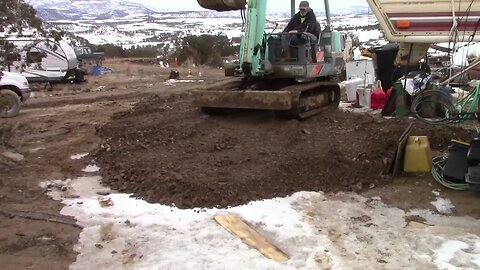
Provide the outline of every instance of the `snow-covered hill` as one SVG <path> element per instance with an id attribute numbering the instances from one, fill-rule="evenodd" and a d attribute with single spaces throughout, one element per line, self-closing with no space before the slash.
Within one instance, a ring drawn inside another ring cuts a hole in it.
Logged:
<path id="1" fill-rule="evenodd" d="M 39 15 L 46 24 L 47 28 L 68 32 L 85 39 L 94 44 L 114 44 L 126 47 L 165 44 L 171 43 L 186 35 L 217 34 L 222 34 L 232 37 L 239 37 L 244 26 L 239 11 L 219 12 L 206 10 L 200 11 L 155 11 L 139 4 L 132 3 L 125 0 L 25 0 L 37 10 Z M 378 24 L 373 15 L 366 16 L 361 14 L 369 12 L 368 7 L 352 7 L 332 12 L 332 25 L 339 29 L 343 29 L 358 36 L 361 42 L 379 38 L 381 32 L 377 29 L 366 29 L 370 26 Z M 290 16 L 289 12 L 273 13 L 268 13 L 267 31 L 281 31 L 289 21 Z M 324 12 L 316 10 L 317 18 L 322 25 L 326 25 Z"/>
<path id="2" fill-rule="evenodd" d="M 91 19 L 101 19 L 120 18 L 137 14 L 149 15 L 157 13 L 156 12 L 142 5 L 133 3 L 116 0 L 26 0 L 26 2 L 35 8 L 40 18 L 45 21 L 68 20 Z"/>
<path id="3" fill-rule="evenodd" d="M 372 12 L 368 6 L 352 6 L 350 7 L 341 9 L 333 11 L 334 15 L 368 15 L 372 14 Z"/>
<path id="4" fill-rule="evenodd" d="M 238 17 L 238 12 L 234 11 L 232 12 L 198 11 L 187 11 L 175 12 L 163 10 L 154 10 L 146 6 L 122 0 L 26 0 L 26 2 L 35 8 L 40 18 L 45 21 L 72 20 L 92 20 L 115 19 L 140 15 L 149 16 L 161 14 L 169 14 L 172 18 L 183 17 Z M 338 10 L 332 10 L 332 15 L 365 15 L 369 14 L 369 8 L 365 6 L 354 6 Z M 268 17 L 276 17 L 280 16 L 289 17 L 289 11 L 282 13 L 271 13 Z M 315 10 L 318 17 L 324 17 L 323 10 Z"/>

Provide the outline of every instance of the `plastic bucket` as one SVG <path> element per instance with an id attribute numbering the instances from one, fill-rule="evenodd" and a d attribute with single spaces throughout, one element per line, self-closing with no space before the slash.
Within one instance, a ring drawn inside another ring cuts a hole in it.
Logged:
<path id="1" fill-rule="evenodd" d="M 363 80 L 360 78 L 354 78 L 356 79 L 352 79 L 345 82 L 346 96 L 347 94 L 347 101 L 351 102 L 356 101 L 356 91 L 357 87 L 363 84 Z"/>
<path id="2" fill-rule="evenodd" d="M 358 99 L 358 105 L 362 107 L 365 107 L 370 108 L 371 106 L 371 93 L 372 91 L 370 86 L 361 85 L 357 87 L 356 91 Z"/>

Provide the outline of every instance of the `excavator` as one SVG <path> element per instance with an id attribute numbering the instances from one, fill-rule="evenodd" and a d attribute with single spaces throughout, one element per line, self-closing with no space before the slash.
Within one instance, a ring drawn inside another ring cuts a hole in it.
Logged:
<path id="1" fill-rule="evenodd" d="M 344 43 L 344 37 L 338 32 L 332 31 L 330 25 L 330 14 L 328 0 L 325 0 L 325 11 L 327 15 L 327 24 L 318 37 L 307 32 L 301 33 L 265 33 L 267 0 L 238 0 L 197 0 L 202 7 L 213 10 L 222 11 L 242 10 L 246 18 L 244 34 L 241 41 L 238 64 L 225 67 L 225 76 L 240 77 L 205 89 L 200 89 L 193 91 L 194 103 L 208 113 L 214 113 L 229 108 L 271 110 L 283 118 L 290 118 L 305 119 L 318 113 L 327 107 L 337 107 L 340 100 L 340 86 L 333 80 L 344 71 L 345 65 L 342 55 Z M 298 35 L 298 42 L 289 46 L 291 56 L 287 58 L 282 57 L 282 35 Z M 292 15 L 295 10 L 295 1 L 292 0 Z M 309 27 L 321 27 L 317 25 Z"/>
<path id="2" fill-rule="evenodd" d="M 240 47 L 238 64 L 225 68 L 225 75 L 238 78 L 205 88 L 193 91 L 194 103 L 207 113 L 215 113 L 229 108 L 240 109 L 253 109 L 272 110 L 281 117 L 304 119 L 320 113 L 326 108 L 338 106 L 340 99 L 340 88 L 334 79 L 343 72 L 345 65 L 342 56 L 344 45 L 344 36 L 340 33 L 332 30 L 329 5 L 329 0 L 324 0 L 326 19 L 326 25 L 318 37 L 305 33 L 294 33 L 306 42 L 290 45 L 290 50 L 294 56 L 286 59 L 281 57 L 281 45 L 282 35 L 290 35 L 290 33 L 265 33 L 267 0 L 196 0 L 203 8 L 220 11 L 240 10 L 246 21 Z M 444 42 L 453 43 L 480 41 L 480 35 L 476 35 L 480 27 L 480 1 L 476 0 L 366 0 L 377 19 L 388 41 L 398 43 L 399 47 L 394 64 L 399 67 L 415 66 L 420 60 L 425 58 L 431 44 Z M 291 0 L 292 16 L 295 11 L 295 0 Z"/>

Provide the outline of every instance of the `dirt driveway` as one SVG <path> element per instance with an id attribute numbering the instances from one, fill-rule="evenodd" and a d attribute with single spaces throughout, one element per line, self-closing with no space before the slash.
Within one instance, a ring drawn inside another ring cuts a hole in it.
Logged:
<path id="1" fill-rule="evenodd" d="M 36 97 L 29 101 L 16 118 L 0 120 L 1 133 L 0 137 L 0 263 L 3 269 L 66 269 L 76 258 L 76 254 L 73 250 L 81 230 L 74 220 L 60 215 L 61 204 L 48 198 L 38 183 L 48 180 L 62 180 L 83 176 L 82 169 L 86 167 L 90 159 L 71 159 L 74 155 L 93 152 L 101 142 L 95 131 L 105 124 L 115 112 L 130 110 L 139 100 L 155 96 L 183 92 L 188 89 L 196 87 L 198 83 L 179 83 L 174 86 L 163 84 L 171 70 L 158 67 L 135 65 L 118 61 L 107 63 L 115 72 L 109 75 L 90 77 L 88 83 L 80 85 L 55 85 L 53 91 L 42 90 L 35 92 Z M 402 178 L 392 184 L 363 192 L 369 196 L 381 195 L 387 203 L 404 209 L 419 207 L 435 209 L 429 203 L 435 198 L 431 190 L 439 190 L 455 204 L 457 215 L 469 215 L 480 219 L 480 207 L 477 199 L 472 194 L 446 191 L 426 176 Z M 207 83 L 223 80 L 222 70 L 208 69 L 193 69 L 191 74 L 196 75 L 201 71 L 202 77 L 194 76 L 188 79 L 203 80 Z M 187 70 L 179 68 L 181 74 L 187 74 Z M 6 152 L 14 153 L 6 157 L 1 154 Z"/>
<path id="2" fill-rule="evenodd" d="M 75 221 L 59 214 L 62 205 L 44 195 L 44 190 L 38 185 L 41 181 L 73 178 L 82 176 L 82 170 L 89 161 L 72 159 L 72 155 L 91 152 L 99 145 L 100 139 L 95 135 L 96 128 L 107 122 L 114 112 L 127 110 L 140 100 L 153 95 L 167 95 L 193 87 L 193 83 L 181 83 L 174 86 L 164 84 L 171 70 L 155 66 L 144 66 L 118 62 L 108 62 L 116 73 L 95 77 L 89 77 L 88 82 L 80 85 L 54 85 L 52 91 L 44 90 L 42 85 L 34 85 L 38 91 L 34 91 L 34 96 L 22 109 L 19 116 L 11 119 L 0 119 L 0 153 L 11 152 L 15 156 L 9 158 L 0 154 L 0 263 L 2 269 L 67 269 L 69 264 L 75 260 L 76 255 L 73 251 L 73 246 L 77 241 L 81 229 L 75 225 Z M 215 81 L 222 78 L 222 70 L 202 69 L 202 77 L 196 76 L 188 79 Z M 184 77 L 188 70 L 178 69 Z M 192 74 L 199 74 L 194 68 Z"/>

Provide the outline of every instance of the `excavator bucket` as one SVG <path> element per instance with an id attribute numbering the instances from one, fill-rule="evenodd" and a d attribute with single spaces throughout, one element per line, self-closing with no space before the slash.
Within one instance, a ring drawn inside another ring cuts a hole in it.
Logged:
<path id="1" fill-rule="evenodd" d="M 247 1 L 245 0 L 197 0 L 200 6 L 201 6 L 206 9 L 214 10 L 219 11 L 227 11 L 240 10 L 244 10 L 246 7 Z"/>

